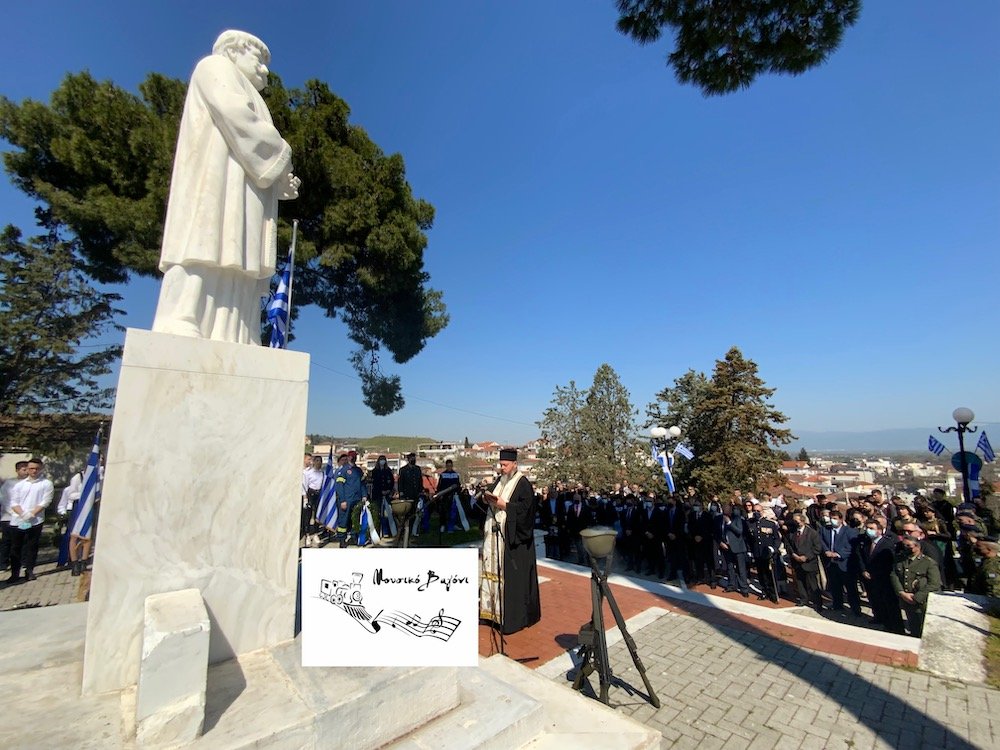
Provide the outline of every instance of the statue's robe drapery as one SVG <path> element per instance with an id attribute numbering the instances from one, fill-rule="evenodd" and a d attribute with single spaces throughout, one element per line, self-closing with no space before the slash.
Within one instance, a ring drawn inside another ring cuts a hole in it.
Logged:
<path id="1" fill-rule="evenodd" d="M 262 97 L 227 56 L 211 55 L 198 62 L 190 82 L 179 132 L 159 267 L 166 274 L 153 330 L 239 342 L 259 341 L 259 298 L 267 293 L 268 281 L 275 271 L 277 211 L 282 177 L 291 171 L 291 149 L 278 132 Z"/>

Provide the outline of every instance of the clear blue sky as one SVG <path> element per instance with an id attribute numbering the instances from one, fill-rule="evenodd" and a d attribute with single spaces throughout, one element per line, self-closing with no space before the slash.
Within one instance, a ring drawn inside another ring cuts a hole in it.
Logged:
<path id="1" fill-rule="evenodd" d="M 995 291 L 1000 263 L 1000 2 L 870 2 L 829 63 L 798 78 L 768 76 L 743 93 L 713 99 L 678 84 L 663 62 L 667 46 L 640 47 L 616 32 L 613 0 L 470 2 L 35 2 L 6 6 L 2 95 L 45 100 L 67 72 L 83 70 L 133 90 L 150 70 L 185 79 L 222 29 L 241 28 L 263 37 L 273 52 L 272 68 L 290 86 L 321 78 L 350 104 L 353 117 L 386 152 L 402 152 L 415 194 L 432 202 L 438 212 L 425 257 L 433 286 L 444 291 L 452 322 L 413 362 L 388 368 L 402 376 L 408 406 L 396 415 L 377 419 L 362 406 L 341 324 L 304 309 L 292 347 L 312 354 L 308 430 L 342 435 L 411 434 L 518 442 L 531 437 L 556 385 L 588 384 L 602 361 L 617 369 L 638 408 L 689 368 L 707 371 L 734 344 L 756 362 L 795 430 L 865 430 L 947 424 L 953 407 L 967 404 L 983 421 L 1000 421 Z M 138 280 L 124 290 L 129 326 L 150 327 L 157 286 Z M 0 219 L 31 231 L 31 204 L 5 181 L 0 188 Z"/>

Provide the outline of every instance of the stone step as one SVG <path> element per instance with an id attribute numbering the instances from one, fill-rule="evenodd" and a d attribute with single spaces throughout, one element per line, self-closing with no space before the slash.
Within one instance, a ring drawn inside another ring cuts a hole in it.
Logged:
<path id="1" fill-rule="evenodd" d="M 543 730 L 544 715 L 541 703 L 481 669 L 464 669 L 459 671 L 459 691 L 461 703 L 458 707 L 388 746 L 392 750 L 461 750 L 501 748 L 507 750 L 523 746 Z"/>
<path id="2" fill-rule="evenodd" d="M 307 748 L 349 746 L 355 750 L 379 748 L 425 724 L 432 717 L 445 714 L 460 704 L 456 668 L 302 668 L 298 639 L 212 666 L 209 670 L 204 736 L 184 747 L 217 750 L 270 747 Z"/>
<path id="3" fill-rule="evenodd" d="M 584 696 L 567 685 L 563 685 L 546 678 L 503 656 L 497 655 L 480 661 L 480 669 L 539 702 L 544 712 L 543 731 L 522 747 L 534 750 L 564 750 L 569 747 L 575 750 L 643 750 L 660 747 L 660 732 L 618 712 L 593 699 Z"/>

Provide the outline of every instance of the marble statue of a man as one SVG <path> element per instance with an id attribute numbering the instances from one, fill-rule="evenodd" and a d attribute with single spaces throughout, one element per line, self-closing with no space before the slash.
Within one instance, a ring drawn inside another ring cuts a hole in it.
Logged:
<path id="1" fill-rule="evenodd" d="M 198 62 L 190 81 L 179 132 L 159 267 L 164 274 L 153 327 L 153 331 L 238 343 L 260 343 L 260 298 L 267 294 L 269 281 L 276 268 L 277 201 L 297 198 L 300 181 L 291 171 L 291 150 L 273 124 L 270 114 L 259 92 L 266 85 L 270 52 L 261 40 L 245 32 L 229 30 L 219 35 L 211 55 Z"/>

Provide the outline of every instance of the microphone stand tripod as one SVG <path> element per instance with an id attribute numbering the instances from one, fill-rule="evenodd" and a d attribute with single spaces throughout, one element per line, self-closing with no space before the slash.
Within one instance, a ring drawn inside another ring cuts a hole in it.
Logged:
<path id="1" fill-rule="evenodd" d="M 603 604 L 606 599 L 632 658 L 634 664 L 642 679 L 648 694 L 650 704 L 657 708 L 661 705 L 647 676 L 645 668 L 639 656 L 634 639 L 627 631 L 624 619 L 607 581 L 607 576 L 612 567 L 613 551 L 605 558 L 604 571 L 600 570 L 595 557 L 588 552 L 591 568 L 592 618 L 580 628 L 578 640 L 581 647 L 579 654 L 581 660 L 573 684 L 573 689 L 582 691 L 585 680 L 595 671 L 599 673 L 600 693 L 599 700 L 609 706 L 609 688 L 613 677 L 608 655 L 604 623 Z"/>

